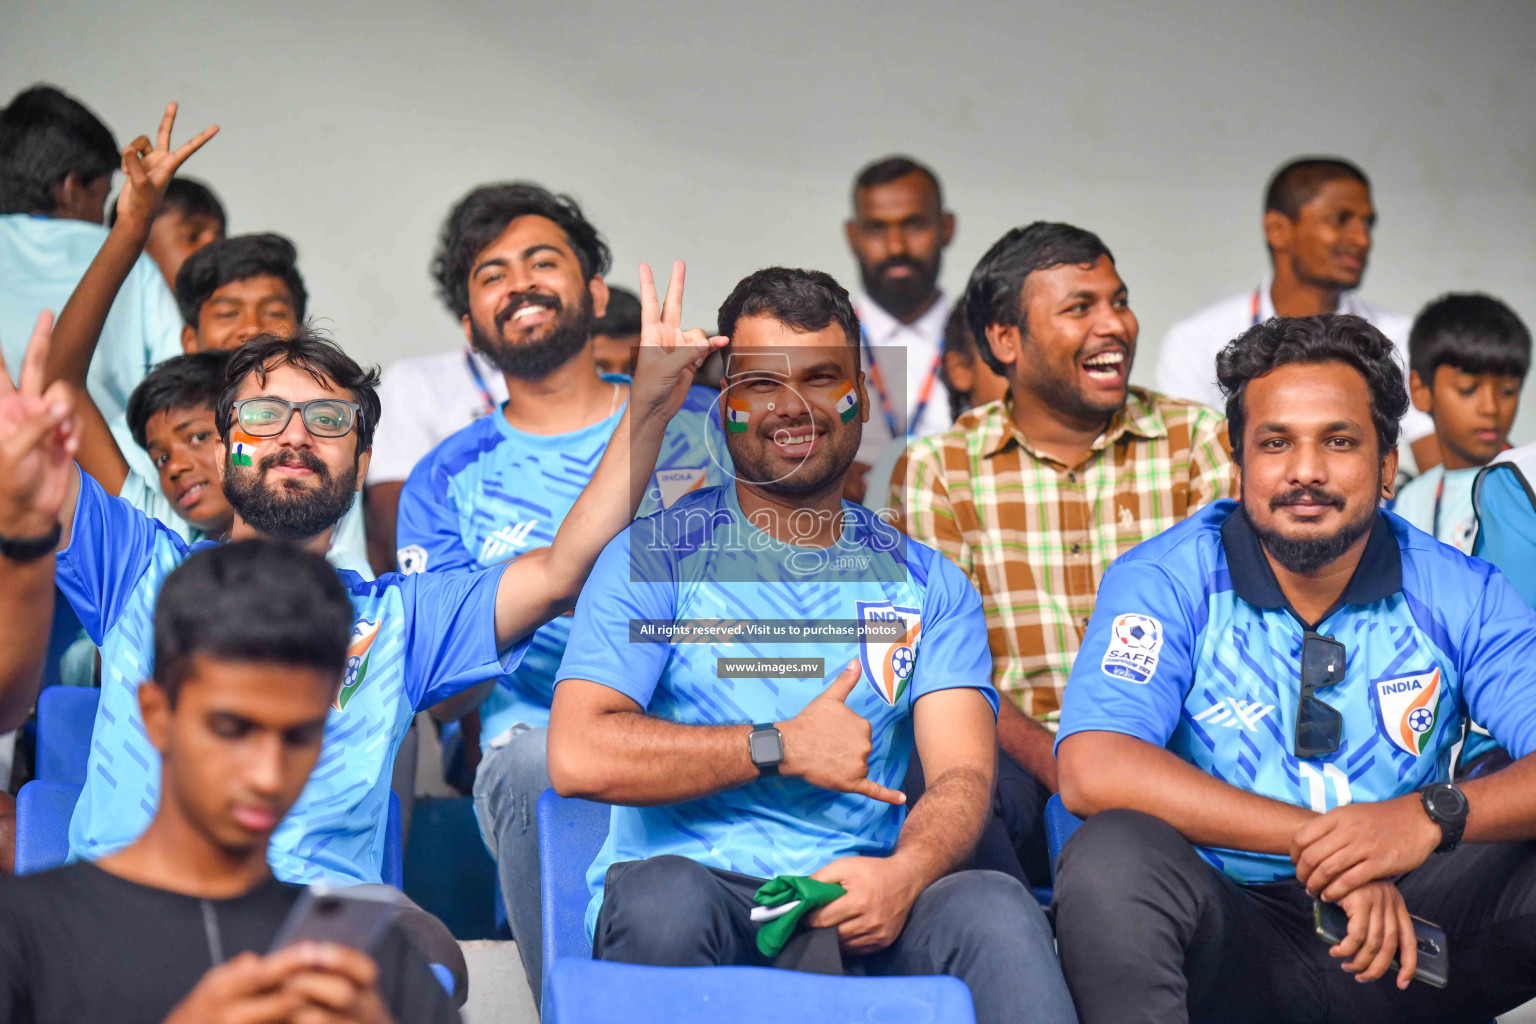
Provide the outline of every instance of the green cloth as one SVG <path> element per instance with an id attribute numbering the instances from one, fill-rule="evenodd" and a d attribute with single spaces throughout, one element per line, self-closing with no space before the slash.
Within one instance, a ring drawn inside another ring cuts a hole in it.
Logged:
<path id="1" fill-rule="evenodd" d="M 757 934 L 757 946 L 764 956 L 771 958 L 777 956 L 792 936 L 804 915 L 845 895 L 846 891 L 840 884 L 822 882 L 805 876 L 782 876 L 777 876 L 760 887 L 754 895 L 755 902 L 765 907 L 776 907 L 797 900 L 802 901 L 794 909 L 762 925 Z"/>

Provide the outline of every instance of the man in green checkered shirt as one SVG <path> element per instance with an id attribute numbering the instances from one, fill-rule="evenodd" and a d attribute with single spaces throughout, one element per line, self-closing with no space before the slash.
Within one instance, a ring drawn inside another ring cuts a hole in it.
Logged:
<path id="1" fill-rule="evenodd" d="M 964 413 L 949 431 L 918 440 L 909 447 L 893 476 L 892 503 L 908 535 L 939 550 L 966 572 L 982 595 L 993 662 L 993 683 L 1005 699 L 998 723 L 1000 807 L 1025 874 L 1036 885 L 1050 884 L 1041 813 L 1057 782 L 1051 741 L 1062 696 L 1105 569 L 1122 553 L 1184 519 L 1207 503 L 1237 494 L 1224 417 L 1210 408 L 1128 386 L 1139 327 L 1112 255 L 1096 235 L 1066 224 L 1038 222 L 1009 232 L 990 249 L 973 272 L 962 301 L 978 352 L 1010 384 L 1008 397 Z"/>

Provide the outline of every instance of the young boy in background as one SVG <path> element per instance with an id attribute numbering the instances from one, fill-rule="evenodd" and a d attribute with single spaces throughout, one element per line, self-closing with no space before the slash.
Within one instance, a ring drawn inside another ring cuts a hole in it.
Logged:
<path id="1" fill-rule="evenodd" d="M 1508 435 L 1517 413 L 1521 388 L 1531 360 L 1531 335 L 1514 311 L 1497 299 L 1482 294 L 1448 294 L 1427 305 L 1415 319 L 1409 336 L 1410 392 L 1414 406 L 1432 417 L 1444 461 L 1403 486 L 1391 508 L 1419 528 L 1466 553 L 1471 553 L 1476 526 L 1471 489 L 1478 471 L 1508 446 Z"/>
<path id="2" fill-rule="evenodd" d="M 223 206 L 215 193 L 204 183 L 188 178 L 176 178 L 169 183 L 152 222 L 145 251 L 156 263 L 170 288 L 174 289 L 178 272 L 185 261 L 194 253 L 211 243 L 225 237 L 227 230 L 227 217 Z M 118 214 L 114 206 L 108 226 L 115 226 Z"/>

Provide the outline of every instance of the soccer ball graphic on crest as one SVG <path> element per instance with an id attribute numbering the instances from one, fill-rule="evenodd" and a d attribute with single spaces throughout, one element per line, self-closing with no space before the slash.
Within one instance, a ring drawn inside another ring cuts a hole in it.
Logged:
<path id="1" fill-rule="evenodd" d="M 1135 614 L 1126 614 L 1117 618 L 1113 626 L 1113 636 L 1116 645 L 1126 649 L 1146 651 L 1154 650 L 1160 643 L 1160 624 L 1149 617 Z"/>

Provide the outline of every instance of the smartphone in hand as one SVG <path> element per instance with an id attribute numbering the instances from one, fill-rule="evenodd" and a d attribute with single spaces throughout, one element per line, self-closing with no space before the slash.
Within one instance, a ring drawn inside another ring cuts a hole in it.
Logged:
<path id="1" fill-rule="evenodd" d="M 383 937 L 399 908 L 399 898 L 384 886 L 350 887 L 311 886 L 293 905 L 273 941 L 271 951 L 306 941 L 341 944 L 368 953 Z"/>
<path id="2" fill-rule="evenodd" d="M 1412 917 L 1418 952 L 1418 961 L 1413 978 L 1438 988 L 1444 988 L 1448 981 L 1448 945 L 1444 931 L 1432 923 Z M 1314 921 L 1316 934 L 1331 946 L 1343 941 L 1348 931 L 1348 914 L 1336 904 L 1314 899 Z M 1390 965 L 1394 972 L 1402 967 L 1395 955 Z"/>

